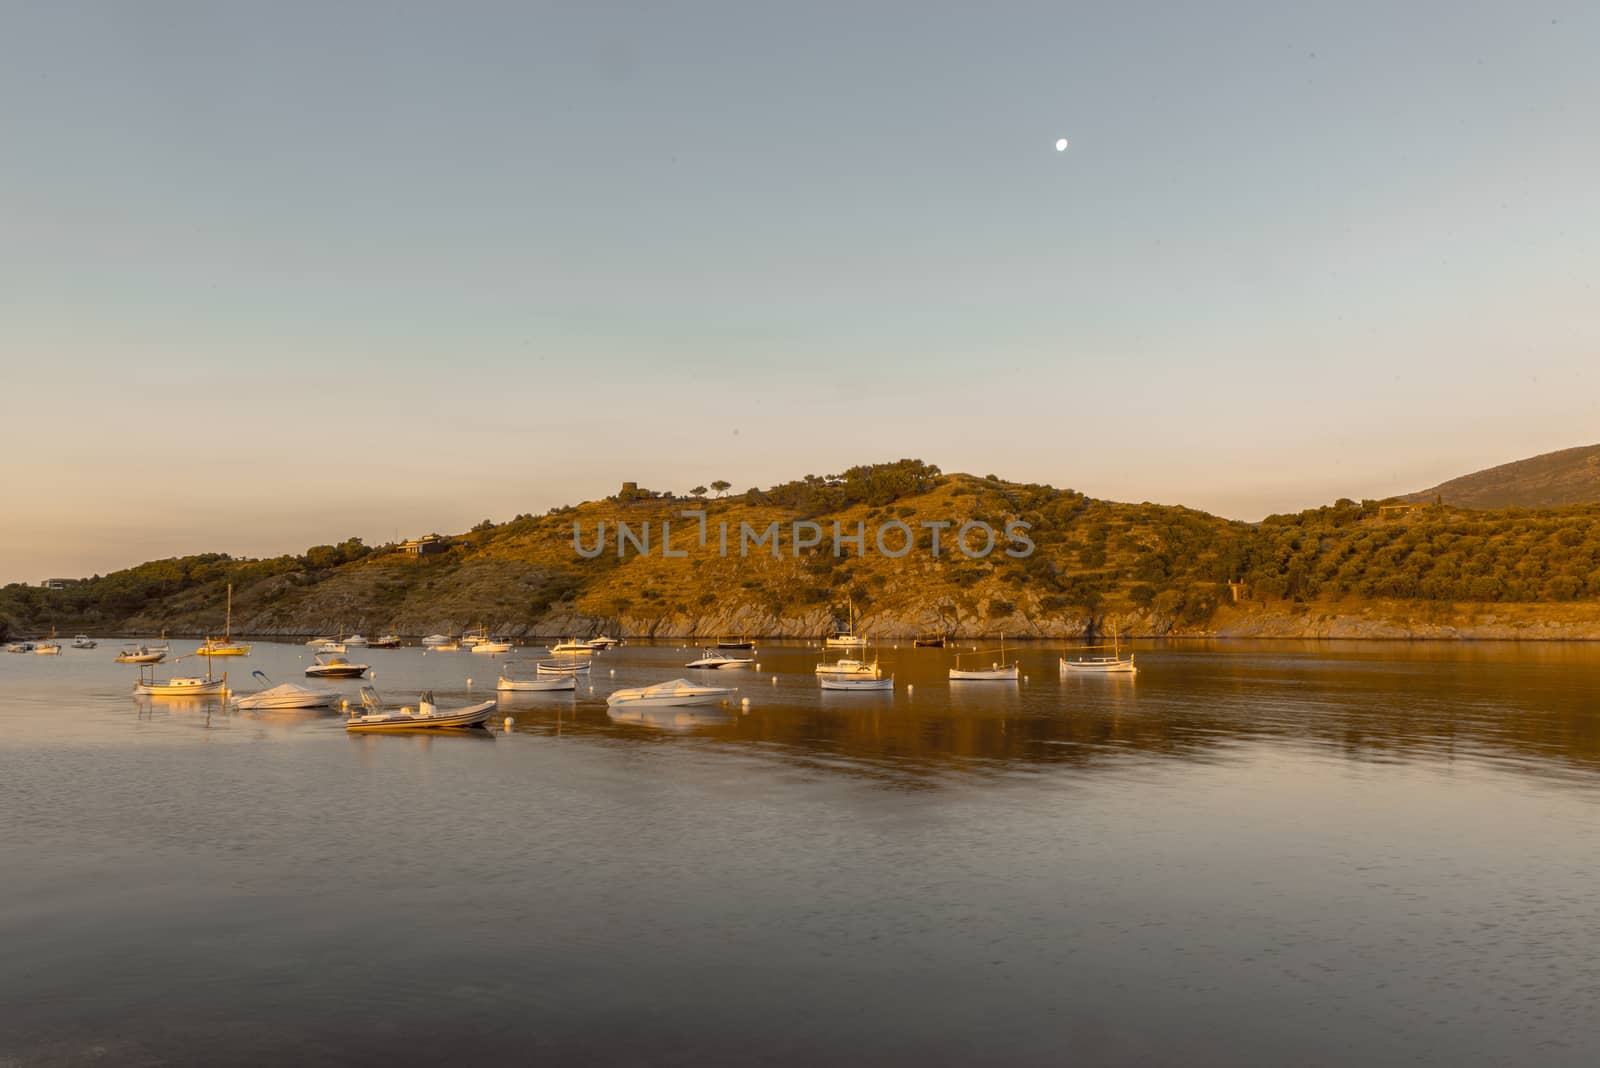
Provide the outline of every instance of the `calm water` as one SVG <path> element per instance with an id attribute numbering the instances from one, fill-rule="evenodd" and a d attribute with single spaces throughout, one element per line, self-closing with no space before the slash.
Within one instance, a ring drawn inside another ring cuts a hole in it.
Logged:
<path id="1" fill-rule="evenodd" d="M 112 642 L 95 651 L 0 659 L 0 1065 L 601 1061 L 626 1064 L 909 1062 L 1593 1064 L 1600 1060 L 1600 894 L 1600 647 L 1570 646 L 1240 643 L 1141 649 L 1139 678 L 1057 678 L 1054 650 L 1023 651 L 1024 684 L 946 684 L 944 650 L 883 650 L 901 685 L 893 697 L 817 692 L 813 650 L 762 648 L 762 672 L 727 673 L 751 707 L 645 724 L 612 722 L 603 701 L 609 689 L 688 674 L 681 649 L 632 645 L 597 658 L 592 693 L 513 696 L 501 706 L 516 728 L 478 736 L 347 736 L 333 713 L 229 713 L 219 702 L 135 701 Z M 361 650 L 395 700 L 431 686 L 446 706 L 493 689 L 490 657 Z M 236 684 L 259 668 L 280 681 L 302 681 L 303 647 L 265 644 L 227 668 Z"/>

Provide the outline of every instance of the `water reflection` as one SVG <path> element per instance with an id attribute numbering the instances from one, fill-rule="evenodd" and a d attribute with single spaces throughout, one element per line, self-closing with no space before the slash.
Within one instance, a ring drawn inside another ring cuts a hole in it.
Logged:
<path id="1" fill-rule="evenodd" d="M 709 707 L 679 707 L 645 708 L 633 706 L 614 709 L 607 707 L 606 714 L 613 723 L 647 727 L 669 731 L 691 731 L 703 728 L 718 727 L 734 723 L 738 718 L 735 713 L 723 708 Z"/>

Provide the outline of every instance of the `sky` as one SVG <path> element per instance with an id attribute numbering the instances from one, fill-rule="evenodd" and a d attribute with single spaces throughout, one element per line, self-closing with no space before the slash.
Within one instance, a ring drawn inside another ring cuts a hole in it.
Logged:
<path id="1" fill-rule="evenodd" d="M 901 456 L 1124 500 L 1184 504 L 1239 518 L 1413 490 L 1483 467 L 1600 438 L 1600 7 L 1590 3 L 1038 4 L 37 3 L 0 0 L 0 581 L 85 575 L 184 552 L 272 555 L 358 535 L 374 543 L 604 496 L 625 480 L 680 492 L 722 477 L 739 489 Z"/>

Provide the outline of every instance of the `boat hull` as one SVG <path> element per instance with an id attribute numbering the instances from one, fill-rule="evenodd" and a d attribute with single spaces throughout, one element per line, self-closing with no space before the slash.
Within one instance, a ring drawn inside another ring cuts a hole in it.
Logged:
<path id="1" fill-rule="evenodd" d="M 482 642 L 472 646 L 471 651 L 475 654 L 495 655 L 510 652 L 512 648 L 511 643 L 499 642 Z"/>
<path id="2" fill-rule="evenodd" d="M 369 669 L 367 665 L 344 665 L 335 667 L 308 667 L 305 671 L 305 676 L 315 678 L 356 679 L 364 677 Z"/>
<path id="3" fill-rule="evenodd" d="M 425 730 L 458 730 L 482 728 L 497 707 L 497 701 L 489 701 L 468 708 L 427 714 L 395 712 L 379 713 L 353 717 L 345 723 L 348 733 L 407 732 Z"/>
<path id="4" fill-rule="evenodd" d="M 1060 662 L 1061 674 L 1134 674 L 1138 671 L 1132 660 L 1090 661 L 1072 661 L 1063 658 Z"/>
<path id="5" fill-rule="evenodd" d="M 177 697 L 189 697 L 219 695 L 226 693 L 227 689 L 225 681 L 216 680 L 197 684 L 179 683 L 139 683 L 134 688 L 134 694 L 142 696 Z"/>
<path id="6" fill-rule="evenodd" d="M 115 657 L 116 662 L 140 664 L 161 662 L 166 656 L 165 652 L 158 651 L 133 654 L 122 654 Z"/>
<path id="7" fill-rule="evenodd" d="M 839 677 L 824 675 L 818 678 L 819 686 L 822 690 L 838 692 L 893 692 L 894 682 L 892 677 L 887 679 Z"/>
<path id="8" fill-rule="evenodd" d="M 503 692 L 529 692 L 576 691 L 576 675 L 567 674 L 563 675 L 532 679 L 498 679 L 497 690 Z"/>
<path id="9" fill-rule="evenodd" d="M 301 687 L 282 686 L 267 691 L 238 698 L 233 702 L 236 708 L 247 711 L 307 709 L 324 709 L 336 707 L 342 696 L 334 691 L 319 691 Z"/>
<path id="10" fill-rule="evenodd" d="M 193 655 L 215 657 L 242 657 L 250 655 L 251 645 L 227 645 L 225 646 L 200 646 Z"/>
<path id="11" fill-rule="evenodd" d="M 954 669 L 949 669 L 949 680 L 954 681 L 1017 681 L 1019 677 L 1019 669 L 1015 666 L 1007 668 L 974 671 Z"/>

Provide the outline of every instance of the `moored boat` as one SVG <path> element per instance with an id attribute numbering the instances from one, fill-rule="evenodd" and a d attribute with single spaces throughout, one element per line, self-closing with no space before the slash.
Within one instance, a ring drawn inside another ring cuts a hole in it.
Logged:
<path id="1" fill-rule="evenodd" d="M 143 664 L 162 662 L 166 655 L 166 650 L 139 645 L 128 645 L 123 648 L 115 658 L 116 662 Z"/>
<path id="2" fill-rule="evenodd" d="M 857 677 L 830 675 L 818 675 L 819 689 L 830 691 L 853 692 L 894 692 L 894 681 L 892 675 L 886 678 L 868 677 Z"/>
<path id="3" fill-rule="evenodd" d="M 714 650 L 704 649 L 701 657 L 687 663 L 685 667 L 699 669 L 715 669 L 752 667 L 755 659 L 731 657 Z"/>
<path id="4" fill-rule="evenodd" d="M 318 654 L 313 664 L 307 667 L 304 672 L 307 677 L 351 679 L 363 677 L 369 669 L 369 665 L 352 663 L 342 656 Z"/>
<path id="5" fill-rule="evenodd" d="M 458 709 L 444 710 L 437 708 L 431 691 L 423 691 L 415 711 L 408 706 L 393 710 L 383 710 L 376 691 L 370 687 L 362 687 L 362 712 L 351 716 L 345 723 L 348 732 L 399 732 L 417 730 L 453 730 L 481 728 L 497 708 L 497 702 L 492 700 Z"/>
<path id="6" fill-rule="evenodd" d="M 134 687 L 134 694 L 144 696 L 172 696 L 189 697 L 225 694 L 227 690 L 227 676 L 225 672 L 220 679 L 213 678 L 208 670 L 206 676 L 173 676 L 165 680 L 159 680 L 154 677 L 153 665 L 145 664 L 141 666 L 140 678 Z"/>
<path id="7" fill-rule="evenodd" d="M 607 696 L 607 704 L 611 707 L 644 707 L 689 706 L 718 704 L 737 692 L 736 688 L 698 685 L 686 679 L 678 679 L 643 687 L 620 689 Z"/>
<path id="8" fill-rule="evenodd" d="M 502 664 L 496 687 L 498 691 L 510 692 L 576 691 L 576 674 L 567 673 L 556 675 L 540 674 L 534 664 L 533 677 L 528 677 L 525 663 L 509 661 Z"/>
<path id="9" fill-rule="evenodd" d="M 496 655 L 510 652 L 513 647 L 511 641 L 491 638 L 475 643 L 470 650 L 476 654 Z"/>
<path id="10" fill-rule="evenodd" d="M 815 674 L 819 676 L 842 677 L 864 677 L 876 679 L 880 677 L 881 672 L 877 661 L 868 662 L 853 658 L 841 658 L 835 661 L 819 663 L 815 668 Z"/>
<path id="11" fill-rule="evenodd" d="M 212 657 L 225 656 L 241 657 L 250 655 L 251 648 L 250 644 L 234 642 L 231 638 L 231 599 L 232 583 L 227 585 L 227 603 L 224 636 L 220 639 L 208 636 L 196 651 L 196 655 Z"/>
<path id="12" fill-rule="evenodd" d="M 79 634 L 74 637 L 71 647 L 75 649 L 90 650 L 95 649 L 98 643 L 85 634 Z"/>
<path id="13" fill-rule="evenodd" d="M 402 640 L 399 636 L 392 634 L 386 634 L 369 642 L 369 647 L 377 649 L 388 649 L 399 648 L 402 644 Z"/>
<path id="14" fill-rule="evenodd" d="M 1112 649 L 1112 656 L 1079 657 L 1070 659 L 1064 655 L 1059 660 L 1061 676 L 1078 673 L 1095 674 L 1133 674 L 1137 672 L 1132 652 L 1124 659 L 1120 653 L 1120 643 L 1114 630 L 1112 645 L 1094 645 L 1082 647 L 1088 649 Z"/>
<path id="15" fill-rule="evenodd" d="M 570 658 L 550 659 L 540 660 L 535 663 L 536 673 L 541 675 L 560 676 L 558 675 L 574 676 L 581 673 L 587 673 L 591 671 L 592 665 L 589 661 Z"/>
<path id="16" fill-rule="evenodd" d="M 335 707 L 343 696 L 336 691 L 315 689 L 291 683 L 272 685 L 270 679 L 262 671 L 255 671 L 251 674 L 269 688 L 257 692 L 237 697 L 233 702 L 234 707 L 243 710 L 300 709 L 327 708 Z"/>
<path id="17" fill-rule="evenodd" d="M 568 640 L 549 647 L 549 651 L 553 654 L 591 655 L 598 649 L 588 642 L 579 640 L 575 638 L 569 638 Z"/>
<path id="18" fill-rule="evenodd" d="M 958 654 L 955 666 L 949 669 L 948 676 L 951 681 L 1017 681 L 1020 677 L 1019 663 L 1013 660 L 1008 664 L 1005 660 L 1004 639 L 1002 635 L 999 651 L 1000 660 L 992 661 L 987 668 L 965 669 L 961 667 L 962 656 L 979 657 L 994 653 L 995 650 L 974 651 L 966 654 Z"/>

